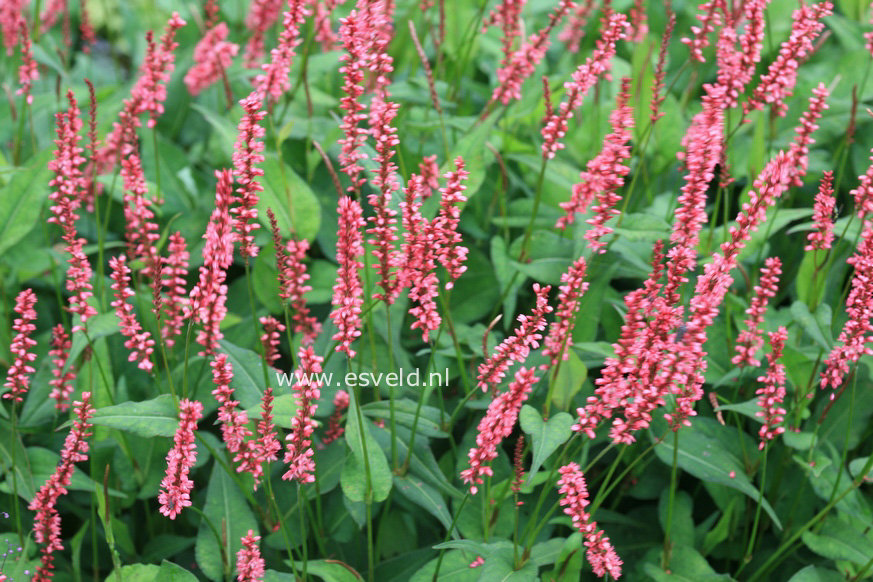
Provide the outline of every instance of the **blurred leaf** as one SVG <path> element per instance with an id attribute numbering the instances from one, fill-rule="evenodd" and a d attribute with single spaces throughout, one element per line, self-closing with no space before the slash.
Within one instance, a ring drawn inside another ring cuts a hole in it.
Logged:
<path id="1" fill-rule="evenodd" d="M 531 436 L 532 446 L 532 458 L 527 481 L 530 484 L 544 462 L 554 451 L 572 436 L 572 425 L 575 419 L 565 412 L 559 412 L 544 422 L 540 413 L 530 405 L 524 405 L 521 410 L 519 416 L 520 425 L 523 431 Z"/>
<path id="2" fill-rule="evenodd" d="M 197 578 L 194 574 L 178 565 L 164 560 L 154 580 L 156 582 L 197 582 Z"/>
<path id="3" fill-rule="evenodd" d="M 791 306 L 791 313 L 795 321 L 797 321 L 805 332 L 809 335 L 816 344 L 829 352 L 832 346 L 832 341 L 826 340 L 826 335 L 830 335 L 829 328 L 824 330 L 820 327 L 818 319 L 811 314 L 807 305 L 802 301 L 795 301 Z"/>
<path id="4" fill-rule="evenodd" d="M 385 501 L 392 487 L 392 475 L 384 452 L 370 433 L 368 420 L 362 426 L 355 411 L 357 406 L 354 393 L 352 389 L 349 393 L 350 402 L 348 408 L 345 438 L 352 452 L 346 459 L 341 476 L 341 485 L 344 493 L 353 501 L 364 502 L 368 497 L 373 501 Z M 367 465 L 369 469 L 369 484 L 366 472 Z"/>
<path id="5" fill-rule="evenodd" d="M 250 350 L 243 348 L 221 339 L 220 343 L 221 351 L 228 355 L 227 360 L 233 368 L 233 378 L 230 385 L 234 391 L 235 398 L 239 400 L 241 407 L 247 410 L 259 408 L 265 388 L 263 366 L 263 360 L 258 354 Z"/>
<path id="6" fill-rule="evenodd" d="M 309 560 L 306 564 L 307 575 L 308 574 L 320 577 L 325 582 L 354 582 L 363 580 L 360 574 L 349 565 L 337 560 Z M 302 571 L 304 564 L 301 562 L 293 562 L 298 571 Z M 293 577 L 288 578 L 289 582 L 293 582 Z"/>
<path id="7" fill-rule="evenodd" d="M 3 194 L 0 198 L 0 257 L 7 250 L 23 238 L 37 225 L 44 201 L 48 197 L 51 173 L 46 165 L 53 156 L 53 150 L 49 148 L 36 154 L 27 167 L 15 172 L 9 183 L 5 185 Z"/>
<path id="8" fill-rule="evenodd" d="M 312 241 L 318 233 L 321 221 L 321 208 L 315 195 L 309 185 L 287 164 L 280 166 L 280 162 L 271 156 L 261 164 L 264 174 L 261 181 L 264 188 L 258 203 L 258 216 L 265 229 L 269 229 L 269 222 L 266 210 L 271 207 L 275 215 L 281 235 L 286 238 L 292 233 L 301 238 Z"/>
<path id="9" fill-rule="evenodd" d="M 491 553 L 486 559 L 485 563 L 481 568 L 480 580 L 489 580 L 504 582 L 533 582 L 538 580 L 537 574 L 538 570 L 537 565 L 532 561 L 527 561 L 520 569 L 516 570 L 514 564 L 514 556 L 512 548 L 501 548 Z"/>
<path id="10" fill-rule="evenodd" d="M 2 459 L 2 467 L 8 479 L 10 467 L 18 486 L 18 494 L 29 503 L 34 497 L 37 491 L 29 463 L 27 452 L 23 446 L 19 435 L 13 432 L 10 423 L 4 420 L 0 420 L 0 459 Z M 13 491 L 10 483 L 9 491 Z"/>
<path id="11" fill-rule="evenodd" d="M 178 427 L 178 415 L 171 395 L 162 395 L 155 398 L 140 402 L 124 402 L 120 404 L 97 409 L 91 420 L 92 424 L 121 430 L 145 437 L 173 437 Z"/>
<path id="12" fill-rule="evenodd" d="M 845 582 L 846 577 L 835 571 L 822 568 L 811 565 L 798 571 L 790 578 L 788 582 Z"/>
<path id="13" fill-rule="evenodd" d="M 159 566 L 151 564 L 135 564 L 133 565 L 123 566 L 120 570 L 121 579 L 125 582 L 155 582 L 161 569 Z M 105 578 L 104 582 L 115 582 L 119 579 L 114 571 Z"/>
<path id="14" fill-rule="evenodd" d="M 873 541 L 868 534 L 855 530 L 852 525 L 835 518 L 827 518 L 819 532 L 803 531 L 802 538 L 805 545 L 815 553 L 832 560 L 846 560 L 858 565 L 864 565 L 873 558 Z"/>
<path id="15" fill-rule="evenodd" d="M 581 390 L 582 386 L 587 378 L 588 369 L 585 365 L 574 351 L 568 349 L 567 354 L 567 360 L 561 362 L 557 375 L 554 380 L 555 386 L 552 396 L 552 402 L 559 410 L 568 411 L 575 395 Z"/>
<path id="16" fill-rule="evenodd" d="M 418 416 L 417 425 L 415 419 L 418 406 L 416 402 L 408 399 L 399 399 L 394 402 L 395 412 L 394 417 L 397 424 L 411 429 L 415 424 L 417 433 L 428 437 L 447 438 L 448 434 L 440 428 L 440 410 L 433 407 L 422 405 Z M 390 401 L 382 401 L 372 402 L 362 406 L 362 412 L 369 417 L 389 420 L 391 416 L 390 411 Z"/>
<path id="17" fill-rule="evenodd" d="M 258 533 L 258 524 L 246 499 L 232 479 L 221 465 L 214 463 L 209 482 L 203 512 L 221 536 L 226 532 L 226 545 L 223 552 L 227 559 L 235 561 L 236 555 L 242 546 L 240 540 L 251 530 Z M 195 550 L 197 564 L 205 575 L 212 580 L 222 580 L 224 571 L 221 549 L 212 530 L 205 521 L 199 519 L 200 523 L 197 535 Z"/>
<path id="18" fill-rule="evenodd" d="M 643 567 L 645 574 L 657 582 L 706 582 L 731 581 L 732 579 L 728 574 L 717 574 L 704 557 L 693 548 L 683 545 L 676 544 L 672 548 L 669 574 L 665 572 L 658 566 L 650 562 L 646 562 Z"/>
<path id="19" fill-rule="evenodd" d="M 757 503 L 760 496 L 759 492 L 749 479 L 742 462 L 719 441 L 707 434 L 699 428 L 700 421 L 707 419 L 696 418 L 690 427 L 684 427 L 679 433 L 678 465 L 682 469 L 697 478 L 707 482 L 717 483 L 740 491 Z M 659 459 L 667 465 L 672 465 L 674 445 L 673 444 L 673 432 L 669 432 L 661 443 L 656 443 L 655 452 Z M 767 499 L 761 498 L 762 507 L 773 521 L 777 528 L 781 530 L 781 522 Z M 653 421 L 650 433 L 653 442 L 655 442 L 655 434 L 663 434 L 667 422 L 663 419 L 657 419 L 658 423 Z"/>
<path id="20" fill-rule="evenodd" d="M 439 520 L 442 525 L 448 530 L 452 523 L 452 517 L 445 502 L 439 493 L 434 488 L 415 477 L 402 477 L 395 475 L 393 479 L 395 489 L 406 498 L 423 508 Z M 455 528 L 452 532 L 452 536 L 457 539 L 461 536 Z"/>

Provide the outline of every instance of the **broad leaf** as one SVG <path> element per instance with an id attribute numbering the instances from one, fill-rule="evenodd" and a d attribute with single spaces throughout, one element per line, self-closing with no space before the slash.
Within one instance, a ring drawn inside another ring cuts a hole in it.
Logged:
<path id="1" fill-rule="evenodd" d="M 572 429 L 573 419 L 567 412 L 559 412 L 545 422 L 540 413 L 530 405 L 523 405 L 519 415 L 520 425 L 523 431 L 532 437 L 532 460 L 528 475 L 528 484 L 530 484 L 545 460 L 556 450 L 572 436 Z"/>
<path id="2" fill-rule="evenodd" d="M 165 394 L 150 400 L 139 402 L 127 402 L 98 409 L 90 421 L 95 425 L 118 429 L 145 437 L 153 437 L 158 436 L 173 437 L 178 427 L 178 415 L 171 395 Z"/>

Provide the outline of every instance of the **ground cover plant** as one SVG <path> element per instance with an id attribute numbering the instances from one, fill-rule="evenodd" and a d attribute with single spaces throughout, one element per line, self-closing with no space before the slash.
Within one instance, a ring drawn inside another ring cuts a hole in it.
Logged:
<path id="1" fill-rule="evenodd" d="M 248 2 L 5 0 L 0 8 L 3 97 L 0 117 L 0 360 L 5 370 L 0 421 L 0 580 L 464 581 L 469 580 L 861 580 L 873 576 L 870 317 L 873 312 L 873 180 L 871 124 L 871 7 L 859 1 L 717 0 L 694 2 L 503 0 L 252 0 Z"/>

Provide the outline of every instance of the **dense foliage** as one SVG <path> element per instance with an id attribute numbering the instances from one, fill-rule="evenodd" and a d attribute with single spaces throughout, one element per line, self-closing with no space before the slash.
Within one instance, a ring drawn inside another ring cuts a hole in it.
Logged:
<path id="1" fill-rule="evenodd" d="M 871 415 L 873 280 L 873 172 L 867 103 L 873 101 L 871 9 L 859 0 L 709 0 L 703 3 L 590 0 L 253 0 L 242 2 L 3 0 L 0 131 L 0 361 L 6 373 L 0 410 L 0 581 L 88 580 L 565 581 L 581 579 L 838 581 L 873 577 Z"/>

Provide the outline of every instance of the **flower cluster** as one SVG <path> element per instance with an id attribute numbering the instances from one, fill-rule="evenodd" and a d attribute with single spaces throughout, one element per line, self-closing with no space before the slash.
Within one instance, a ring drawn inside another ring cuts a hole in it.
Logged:
<path id="1" fill-rule="evenodd" d="M 30 377 L 35 371 L 31 364 L 37 356 L 32 350 L 37 343 L 30 337 L 36 327 L 33 323 L 37 316 L 34 308 L 37 301 L 36 294 L 30 289 L 26 289 L 16 296 L 14 311 L 21 316 L 15 319 L 11 329 L 17 333 L 10 344 L 10 352 L 16 358 L 7 371 L 7 377 L 4 387 L 10 391 L 2 395 L 4 399 L 10 399 L 14 402 L 23 402 L 23 396 L 28 391 L 30 384 Z"/>
<path id="2" fill-rule="evenodd" d="M 66 438 L 60 457 L 60 462 L 55 471 L 41 487 L 28 506 L 29 510 L 37 512 L 34 519 L 34 538 L 37 543 L 46 544 L 42 549 L 41 563 L 33 579 L 42 582 L 47 582 L 52 578 L 53 560 L 53 552 L 64 549 L 61 540 L 61 520 L 56 507 L 58 499 L 66 493 L 72 479 L 75 463 L 86 461 L 89 448 L 87 439 L 91 436 L 90 430 L 92 425 L 89 421 L 95 412 L 90 400 L 91 392 L 82 392 L 81 400 L 73 404 L 75 415 L 72 428 Z"/>
<path id="3" fill-rule="evenodd" d="M 595 522 L 591 520 L 591 516 L 586 509 L 589 504 L 588 493 L 584 476 L 578 464 L 572 462 L 558 469 L 561 477 L 558 481 L 560 498 L 559 504 L 564 507 L 564 513 L 572 518 L 573 524 L 585 538 L 586 554 L 589 563 L 597 576 L 602 577 L 608 573 L 612 578 L 617 579 L 621 576 L 622 561 L 615 552 L 614 548 L 602 530 L 597 530 Z"/>
<path id="4" fill-rule="evenodd" d="M 167 455 L 167 467 L 166 474 L 161 483 L 161 490 L 158 497 L 161 513 L 173 520 L 186 507 L 191 506 L 190 494 L 193 488 L 193 482 L 189 477 L 189 473 L 195 462 L 197 454 L 194 442 L 197 422 L 202 416 L 203 406 L 201 402 L 184 399 L 179 402 L 179 426 L 174 437 L 174 446 Z"/>
<path id="5" fill-rule="evenodd" d="M 285 480 L 296 480 L 301 483 L 312 483 L 315 479 L 314 473 L 315 467 L 311 438 L 317 424 L 314 418 L 322 385 L 318 380 L 322 367 L 323 358 L 315 354 L 311 346 L 301 349 L 298 355 L 298 369 L 296 373 L 297 381 L 294 387 L 297 403 L 297 410 L 291 421 L 291 432 L 286 438 L 287 448 L 283 462 L 289 465 L 288 471 L 281 477 Z"/>
<path id="6" fill-rule="evenodd" d="M 341 424 L 342 417 L 344 412 L 349 407 L 350 399 L 349 394 L 343 390 L 338 390 L 333 401 L 334 407 L 334 411 L 328 422 L 328 428 L 322 441 L 322 445 L 327 445 L 341 437 L 344 432 L 344 428 Z"/>
<path id="7" fill-rule="evenodd" d="M 271 316 L 260 317 L 259 321 L 264 329 L 264 333 L 261 335 L 260 340 L 264 350 L 264 356 L 268 365 L 274 365 L 280 356 L 278 349 L 280 341 L 280 332 L 285 332 L 286 326 Z"/>
<path id="8" fill-rule="evenodd" d="M 534 370 L 521 367 L 517 372 L 507 391 L 496 396 L 489 405 L 485 415 L 478 425 L 478 433 L 476 439 L 476 447 L 471 448 L 468 454 L 469 467 L 460 473 L 463 482 L 471 484 L 470 493 L 475 495 L 483 481 L 482 477 L 493 475 L 492 468 L 487 464 L 497 457 L 497 450 L 502 440 L 511 434 L 522 406 L 537 379 L 534 375 Z"/>
<path id="9" fill-rule="evenodd" d="M 303 342 L 306 346 L 314 341 L 321 329 L 321 325 L 314 316 L 311 316 L 304 294 L 312 289 L 305 283 L 310 277 L 303 262 L 309 249 L 309 243 L 306 239 L 297 240 L 290 238 L 286 245 L 282 245 L 282 239 L 276 219 L 271 209 L 267 209 L 276 253 L 278 271 L 279 297 L 284 300 L 290 300 L 295 333 L 303 333 Z"/>
<path id="10" fill-rule="evenodd" d="M 232 224 L 240 242 L 240 252 L 243 257 L 256 257 L 259 248 L 254 243 L 252 232 L 260 228 L 257 223 L 258 213 L 256 206 L 263 187 L 257 179 L 265 173 L 257 166 L 264 161 L 264 144 L 261 140 L 265 134 L 265 129 L 259 124 L 267 112 L 261 111 L 262 101 L 255 92 L 240 102 L 245 112 L 238 126 L 238 138 L 234 146 L 233 162 L 234 166 L 234 176 L 240 185 L 236 190 L 237 196 L 234 201 L 238 204 L 229 211 L 236 216 Z"/>
<path id="11" fill-rule="evenodd" d="M 572 187 L 571 201 L 560 203 L 566 214 L 558 219 L 555 227 L 564 229 L 575 221 L 575 214 L 585 212 L 590 202 L 596 198 L 598 203 L 593 210 L 596 215 L 586 222 L 593 227 L 584 233 L 592 252 L 604 253 L 606 244 L 599 239 L 613 231 L 605 225 L 609 219 L 621 213 L 614 206 L 621 200 L 617 192 L 624 184 L 624 178 L 631 170 L 625 163 L 630 155 L 630 141 L 634 125 L 632 108 L 628 105 L 630 86 L 630 78 L 624 78 L 615 109 L 610 116 L 611 133 L 604 138 L 601 152 L 587 164 L 587 169 L 580 174 L 580 181 Z"/>
<path id="12" fill-rule="evenodd" d="M 74 389 L 73 382 L 77 376 L 71 365 L 67 370 L 69 351 L 73 344 L 62 324 L 58 324 L 52 329 L 51 348 L 48 354 L 52 359 L 52 378 L 48 383 L 53 388 L 49 396 L 56 401 L 55 408 L 63 412 L 69 408 L 68 400 Z"/>
<path id="13" fill-rule="evenodd" d="M 823 18 L 830 15 L 833 10 L 833 5 L 826 1 L 819 4 L 804 5 L 793 13 L 793 24 L 790 37 L 781 46 L 777 58 L 770 66 L 766 74 L 761 77 L 759 84 L 744 106 L 745 113 L 763 108 L 767 104 L 774 104 L 776 115 L 785 116 L 788 109 L 784 99 L 791 96 L 797 79 L 797 71 L 799 64 L 813 49 L 813 42 L 824 28 Z"/>
<path id="14" fill-rule="evenodd" d="M 732 363 L 740 367 L 748 366 L 757 367 L 761 363 L 755 357 L 756 353 L 763 345 L 762 331 L 758 328 L 763 324 L 769 299 L 775 296 L 778 289 L 779 276 L 781 275 L 781 261 L 776 257 L 772 257 L 765 260 L 765 265 L 762 269 L 759 284 L 754 287 L 754 296 L 746 313 L 749 317 L 744 321 L 747 329 L 742 331 L 737 339 L 736 346 L 736 354 L 732 359 Z"/>
<path id="15" fill-rule="evenodd" d="M 253 0 L 250 5 L 248 14 L 245 23 L 251 34 L 245 48 L 244 59 L 245 66 L 249 68 L 256 68 L 260 59 L 265 53 L 265 37 L 268 30 L 280 17 L 283 0 Z"/>
<path id="16" fill-rule="evenodd" d="M 236 566 L 238 574 L 237 578 L 237 582 L 261 582 L 265 574 L 265 562 L 261 556 L 258 544 L 260 537 L 255 535 L 253 530 L 249 530 L 247 534 L 241 539 L 242 548 L 238 552 Z"/>
<path id="17" fill-rule="evenodd" d="M 239 45 L 227 41 L 229 30 L 226 23 L 222 22 L 206 31 L 201 39 L 195 47 L 193 58 L 195 64 L 187 73 L 184 78 L 184 82 L 190 94 L 195 96 L 216 82 L 224 77 L 226 69 L 230 66 L 233 59 L 238 53 Z"/>
<path id="18" fill-rule="evenodd" d="M 559 294 L 557 298 L 558 305 L 555 321 L 551 324 L 549 334 L 544 342 L 543 356 L 549 357 L 549 363 L 541 365 L 541 369 L 545 370 L 557 366 L 560 361 L 568 359 L 567 347 L 572 344 L 571 334 L 574 326 L 581 296 L 587 291 L 589 285 L 585 280 L 587 264 L 584 257 L 580 257 L 561 278 L 562 284 L 559 289 Z"/>
<path id="19" fill-rule="evenodd" d="M 518 320 L 521 325 L 515 330 L 514 335 L 507 338 L 495 348 L 494 354 L 479 366 L 478 385 L 484 391 L 500 382 L 512 362 L 523 362 L 528 356 L 532 348 L 537 348 L 542 337 L 540 333 L 546 326 L 545 316 L 552 311 L 552 307 L 548 305 L 548 294 L 551 286 L 541 287 L 535 283 L 533 287 L 536 294 L 536 305 L 530 316 L 519 315 Z"/>
<path id="20" fill-rule="evenodd" d="M 115 299 L 111 304 L 120 320 L 121 332 L 127 339 L 124 345 L 130 352 L 129 361 L 136 361 L 139 368 L 148 372 L 152 370 L 153 365 L 150 359 L 153 350 L 154 342 L 149 332 L 143 330 L 135 315 L 133 306 L 126 301 L 136 294 L 130 286 L 130 270 L 123 255 L 109 259 L 109 263 L 112 270 L 111 276 L 113 281 L 112 288 L 115 292 Z"/>
<path id="21" fill-rule="evenodd" d="M 270 61 L 262 66 L 264 72 L 256 77 L 254 82 L 256 91 L 262 100 L 268 100 L 273 103 L 277 102 L 285 92 L 290 89 L 290 70 L 295 48 L 301 42 L 299 38 L 299 28 L 303 23 L 307 14 L 304 0 L 289 0 L 288 9 L 283 16 L 282 28 L 279 37 L 278 46 L 271 51 Z"/>
<path id="22" fill-rule="evenodd" d="M 167 347 L 175 346 L 175 337 L 180 335 L 184 321 L 184 314 L 189 305 L 189 300 L 186 289 L 187 282 L 185 278 L 188 273 L 190 254 L 187 249 L 187 243 L 180 233 L 176 232 L 170 235 L 168 245 L 169 256 L 163 260 L 161 270 L 162 285 L 166 293 L 162 300 L 162 336 Z"/>
<path id="23" fill-rule="evenodd" d="M 337 259 L 339 266 L 337 282 L 333 288 L 332 312 L 330 316 L 339 331 L 332 338 L 340 342 L 335 350 L 343 351 L 352 359 L 356 353 L 350 346 L 361 333 L 360 328 L 361 324 L 360 320 L 363 290 L 361 284 L 359 270 L 364 266 L 360 259 L 364 252 L 362 241 L 361 228 L 365 225 L 361 206 L 357 201 L 345 195 L 339 201 L 339 231 L 337 245 Z"/>
<path id="24" fill-rule="evenodd" d="M 559 108 L 548 116 L 541 132 L 544 140 L 542 150 L 544 158 L 553 158 L 558 150 L 564 147 L 560 141 L 568 130 L 568 122 L 573 116 L 575 111 L 582 103 L 586 95 L 601 77 L 609 72 L 612 66 L 611 61 L 615 54 L 617 41 L 625 37 L 625 32 L 628 26 L 627 18 L 622 13 L 614 13 L 609 17 L 607 25 L 602 34 L 601 38 L 597 40 L 594 52 L 572 75 L 572 81 L 566 82 L 567 100 L 561 102 Z"/>
<path id="25" fill-rule="evenodd" d="M 833 187 L 833 171 L 824 171 L 819 190 L 815 198 L 813 215 L 814 225 L 814 230 L 808 234 L 809 244 L 805 247 L 806 251 L 818 249 L 823 250 L 830 249 L 835 237 L 833 231 L 834 215 L 836 204 Z"/>
<path id="26" fill-rule="evenodd" d="M 782 406 L 786 393 L 785 386 L 786 377 L 785 366 L 780 360 L 788 334 L 785 327 L 781 327 L 776 331 L 769 334 L 771 353 L 767 354 L 768 369 L 765 376 L 758 377 L 758 381 L 764 385 L 755 392 L 759 396 L 758 404 L 761 409 L 755 415 L 764 418 L 764 423 L 758 432 L 762 440 L 758 449 L 763 449 L 766 443 L 785 431 L 785 427 L 781 425 L 786 410 Z"/>

